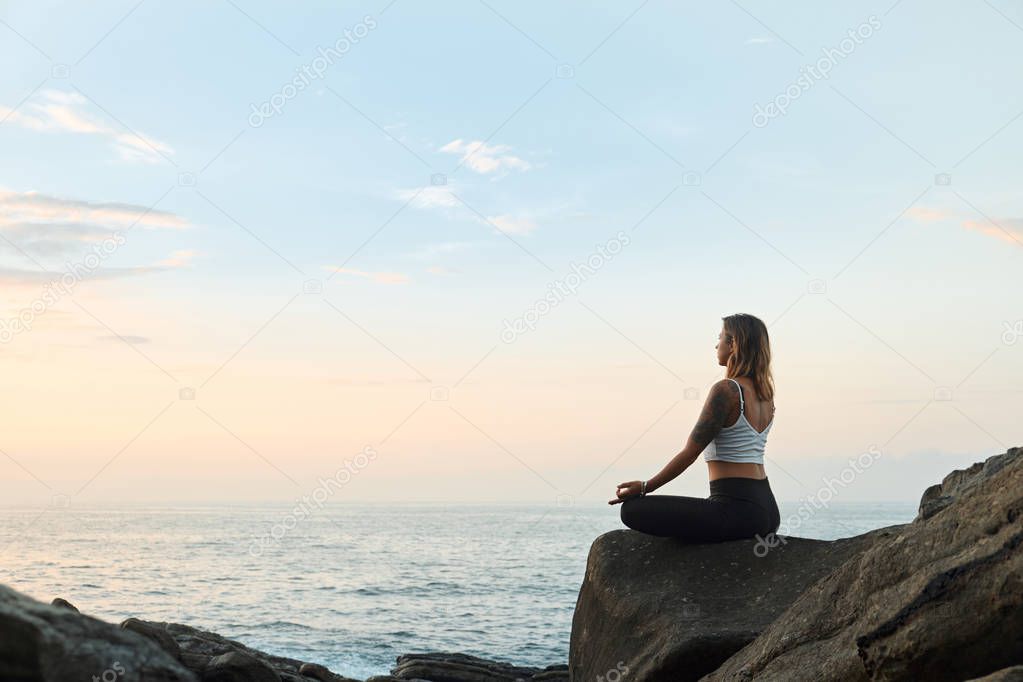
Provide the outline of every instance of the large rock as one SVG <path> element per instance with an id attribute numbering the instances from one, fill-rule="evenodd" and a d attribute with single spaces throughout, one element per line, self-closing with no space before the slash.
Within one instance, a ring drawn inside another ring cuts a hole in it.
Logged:
<path id="1" fill-rule="evenodd" d="M 952 682 L 996 674 L 992 679 L 1013 679 L 1014 673 L 1000 670 L 1023 663 L 1023 459 L 1018 448 L 946 477 L 940 489 L 929 488 L 921 504 L 922 516 L 899 532 L 883 538 L 811 587 L 754 641 L 705 678 L 704 682 L 743 681 L 866 680 Z M 948 497 L 937 509 L 932 503 Z"/>
<path id="2" fill-rule="evenodd" d="M 656 537 L 629 530 L 616 530 L 598 537 L 591 548 L 573 620 L 569 665 L 573 681 L 613 680 L 682 682 L 701 678 L 754 639 L 801 595 L 805 589 L 878 540 L 896 535 L 900 525 L 847 539 L 823 541 L 777 535 L 773 546 L 757 539 L 705 544 L 686 544 L 673 539 Z"/>
<path id="3" fill-rule="evenodd" d="M 64 682 L 81 679 L 115 679 L 119 682 L 359 682 L 332 672 L 322 665 L 264 653 L 215 633 L 182 624 L 128 619 L 118 627 L 81 614 L 66 600 L 56 599 L 52 605 L 43 605 L 0 584 L 0 682 Z M 522 667 L 456 653 L 425 653 L 400 656 L 391 675 L 371 677 L 375 682 L 568 682 L 567 664 L 542 668 Z"/>
<path id="4" fill-rule="evenodd" d="M 182 657 L 180 648 L 174 638 L 163 628 L 148 622 L 135 618 L 128 618 L 120 624 L 121 629 L 133 631 L 151 640 L 176 660 L 180 661 Z"/>
<path id="5" fill-rule="evenodd" d="M 151 621 L 137 621 L 149 631 L 158 631 L 166 633 L 178 648 L 183 663 L 205 682 L 230 682 L 234 680 L 297 682 L 354 682 L 358 681 L 334 673 L 321 665 L 310 664 L 291 658 L 271 655 L 215 633 L 182 624 Z"/>
<path id="6" fill-rule="evenodd" d="M 431 682 L 568 682 L 568 671 L 565 665 L 550 666 L 544 669 L 516 666 L 458 653 L 425 653 L 421 654 L 406 654 L 398 657 L 396 667 L 390 672 L 395 680 L 421 680 Z"/>
<path id="7" fill-rule="evenodd" d="M 989 457 L 983 462 L 978 462 L 963 470 L 955 470 L 945 476 L 941 483 L 930 486 L 923 493 L 915 522 L 931 517 L 949 505 L 957 498 L 976 486 L 984 484 L 987 480 L 1007 466 L 1016 464 L 1019 458 L 1023 458 L 1023 448 L 1011 448 L 1005 454 Z"/>
<path id="8" fill-rule="evenodd" d="M 281 677 L 268 665 L 255 657 L 239 651 L 232 651 L 212 658 L 206 663 L 201 676 L 202 682 L 281 682 Z"/>
<path id="9" fill-rule="evenodd" d="M 1023 682 L 1023 665 L 1003 669 L 980 678 L 976 678 L 968 682 Z"/>
<path id="10" fill-rule="evenodd" d="M 0 680 L 7 682 L 61 682 L 116 677 L 119 682 L 195 682 L 195 676 L 152 641 L 138 634 L 81 614 L 65 605 L 57 606 L 41 603 L 0 584 Z"/>

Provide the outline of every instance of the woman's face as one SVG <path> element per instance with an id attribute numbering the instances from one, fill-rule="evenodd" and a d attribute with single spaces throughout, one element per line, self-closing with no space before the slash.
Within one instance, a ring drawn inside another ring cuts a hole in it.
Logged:
<path id="1" fill-rule="evenodd" d="M 734 343 L 728 339 L 726 332 L 722 329 L 718 337 L 718 342 L 716 346 L 718 365 L 726 366 L 727 362 L 733 351 L 733 347 Z"/>

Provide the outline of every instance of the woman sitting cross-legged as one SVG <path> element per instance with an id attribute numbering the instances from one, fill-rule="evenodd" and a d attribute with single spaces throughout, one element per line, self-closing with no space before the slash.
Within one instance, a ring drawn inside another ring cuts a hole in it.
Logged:
<path id="1" fill-rule="evenodd" d="M 648 480 L 621 483 L 609 504 L 622 503 L 621 519 L 628 528 L 654 535 L 675 537 L 694 544 L 765 536 L 776 531 L 780 523 L 780 514 L 763 465 L 764 446 L 774 420 L 774 387 L 770 367 L 771 354 L 767 329 L 761 320 L 751 315 L 737 314 L 725 317 L 716 348 L 718 364 L 726 368 L 726 377 L 712 386 L 701 414 L 684 447 L 661 471 Z M 705 498 L 648 494 L 681 475 L 702 453 L 708 465 L 710 496 Z"/>

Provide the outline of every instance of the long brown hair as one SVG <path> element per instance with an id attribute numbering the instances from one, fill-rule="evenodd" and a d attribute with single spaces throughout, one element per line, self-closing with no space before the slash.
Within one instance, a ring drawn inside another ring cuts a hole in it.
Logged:
<path id="1" fill-rule="evenodd" d="M 774 383 L 770 367 L 771 353 L 767 327 L 758 317 L 744 313 L 722 317 L 725 338 L 733 342 L 734 349 L 726 364 L 726 377 L 751 377 L 757 395 L 763 400 L 772 400 L 774 396 Z"/>

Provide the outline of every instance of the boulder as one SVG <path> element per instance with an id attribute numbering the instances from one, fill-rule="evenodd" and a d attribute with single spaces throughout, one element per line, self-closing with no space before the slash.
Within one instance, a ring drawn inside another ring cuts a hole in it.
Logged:
<path id="1" fill-rule="evenodd" d="M 1004 467 L 1015 463 L 1017 459 L 1023 457 L 1023 448 L 1011 448 L 1005 454 L 990 457 L 983 462 L 976 463 L 963 470 L 955 470 L 944 477 L 941 483 L 930 486 L 923 493 L 915 522 L 929 518 L 949 505 L 957 498 L 970 489 L 985 482 Z"/>
<path id="2" fill-rule="evenodd" d="M 1002 670 L 1023 662 L 1023 461 L 1017 448 L 945 477 L 940 489 L 929 488 L 921 502 L 922 515 L 899 532 L 883 537 L 812 586 L 755 640 L 706 677 L 703 682 L 744 681 L 793 681 L 809 679 L 956 682 L 992 674 L 1014 675 Z"/>
<path id="3" fill-rule="evenodd" d="M 215 633 L 180 624 L 128 618 L 118 627 L 83 615 L 66 600 L 58 599 L 46 606 L 0 584 L 0 682 L 62 682 L 79 679 L 115 679 L 119 682 L 359 682 L 332 672 L 323 665 L 267 654 Z M 568 665 L 556 665 L 545 668 L 521 667 L 462 654 L 427 653 L 400 656 L 393 675 L 377 675 L 366 682 L 568 682 Z"/>
<path id="4" fill-rule="evenodd" d="M 980 678 L 975 678 L 967 682 L 1023 682 L 1023 665 L 1003 669 Z"/>
<path id="5" fill-rule="evenodd" d="M 271 680 L 285 682 L 309 682 L 314 679 L 323 682 L 358 682 L 349 678 L 333 673 L 324 666 L 286 657 L 276 656 L 248 647 L 240 642 L 197 628 L 181 624 L 150 621 L 139 621 L 155 630 L 164 631 L 171 636 L 180 650 L 182 662 L 205 682 L 214 680 L 226 682 L 233 679 Z M 267 671 L 275 677 L 268 678 Z"/>
<path id="6" fill-rule="evenodd" d="M 136 633 L 79 613 L 74 609 L 41 603 L 0 584 L 0 680 L 19 682 L 63 682 L 115 676 L 119 682 L 195 682 L 195 676 L 152 641 Z"/>
<path id="7" fill-rule="evenodd" d="M 600 536 L 592 545 L 573 620 L 569 659 L 572 680 L 610 680 L 682 682 L 701 678 L 753 640 L 809 587 L 828 573 L 879 540 L 898 534 L 898 526 L 846 539 L 824 541 L 785 536 L 702 544 L 687 544 L 671 538 L 656 537 L 630 530 L 616 530 Z"/>
<path id="8" fill-rule="evenodd" d="M 322 665 L 308 662 L 302 664 L 299 668 L 298 673 L 303 676 L 323 682 L 332 682 L 336 677 L 329 669 Z"/>
<path id="9" fill-rule="evenodd" d="M 79 612 L 79 610 L 70 602 L 62 598 L 58 597 L 51 600 L 51 605 L 57 607 L 65 608 L 75 612 Z"/>
<path id="10" fill-rule="evenodd" d="M 398 657 L 396 666 L 391 671 L 392 676 L 400 680 L 422 680 L 430 682 L 568 682 L 568 671 L 565 665 L 550 666 L 544 669 L 516 666 L 458 653 L 424 653 L 420 654 L 406 654 Z"/>
<path id="11" fill-rule="evenodd" d="M 152 623 L 135 618 L 128 618 L 119 625 L 121 629 L 128 630 L 135 632 L 151 640 L 176 660 L 181 660 L 181 650 L 173 636 L 162 627 Z"/>
<path id="12" fill-rule="evenodd" d="M 233 651 L 210 658 L 201 674 L 201 682 L 281 682 L 280 676 L 268 665 L 254 656 L 249 655 L 240 651 Z"/>

